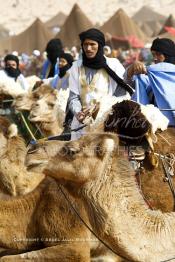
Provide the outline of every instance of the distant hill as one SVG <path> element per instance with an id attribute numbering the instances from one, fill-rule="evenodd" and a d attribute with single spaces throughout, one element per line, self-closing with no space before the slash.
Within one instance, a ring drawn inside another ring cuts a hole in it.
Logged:
<path id="1" fill-rule="evenodd" d="M 51 19 L 60 12 L 63 12 L 67 16 L 76 2 L 87 16 L 94 24 L 97 23 L 101 25 L 105 22 L 120 8 L 124 9 L 128 16 L 132 17 L 142 6 L 148 6 L 151 10 L 159 13 L 167 17 L 171 14 L 175 13 L 175 1 L 171 0 L 119 0 L 65 0 L 61 1 L 55 0 L 44 0 L 40 1 L 32 0 L 18 0 L 8 1 L 0 0 L 1 12 L 0 19 L 0 23 L 8 29 L 13 33 L 18 33 L 24 30 L 38 17 L 44 22 L 45 22 Z M 152 14 L 149 15 L 152 16 Z"/>

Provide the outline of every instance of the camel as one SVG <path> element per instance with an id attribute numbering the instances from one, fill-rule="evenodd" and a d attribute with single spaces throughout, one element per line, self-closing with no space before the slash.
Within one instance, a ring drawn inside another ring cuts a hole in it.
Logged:
<path id="1" fill-rule="evenodd" d="M 17 128 L 15 124 L 11 124 L 6 118 L 0 117 L 0 129 L 1 135 L 0 142 L 1 140 L 0 157 L 0 193 L 1 199 L 4 199 L 15 196 L 24 195 L 34 190 L 44 178 L 44 175 L 40 173 L 39 174 L 30 172 L 27 171 L 24 163 L 25 157 L 27 150 L 23 139 L 18 136 L 18 132 Z"/>
<path id="2" fill-rule="evenodd" d="M 31 112 L 30 110 L 29 120 L 32 122 L 37 123 L 40 127 L 44 136 L 49 136 L 56 135 L 61 133 L 63 129 L 62 125 L 64 120 L 66 103 L 63 102 L 59 92 L 55 89 L 48 85 L 43 84 L 35 91 L 33 95 L 38 99 L 32 104 Z M 62 109 L 61 107 L 64 103 L 64 107 Z"/>
<path id="3" fill-rule="evenodd" d="M 63 130 L 63 124 L 65 116 L 66 105 L 68 97 L 68 90 L 59 90 L 53 89 L 50 85 L 42 84 L 41 86 L 25 95 L 21 95 L 16 98 L 13 105 L 18 111 L 30 111 L 29 120 L 33 123 L 37 124 L 43 136 L 51 136 L 60 134 Z"/>
<path id="4" fill-rule="evenodd" d="M 144 132 L 145 134 L 142 139 L 143 143 L 146 144 L 146 135 L 148 130 L 151 126 L 149 121 L 144 118 L 146 117 L 142 114 L 138 114 L 134 115 L 136 121 L 140 122 L 140 126 L 143 122 L 143 126 L 140 130 L 137 126 L 131 129 L 133 122 L 131 117 L 136 107 L 141 107 L 136 103 L 129 100 L 121 102 L 116 104 L 114 99 L 110 101 L 106 98 L 101 100 L 102 106 L 100 109 L 97 116 L 98 116 L 91 124 L 87 126 L 86 131 L 88 132 L 99 131 L 104 129 L 104 120 L 107 125 L 105 127 L 105 131 L 120 133 L 131 136 L 141 136 Z M 142 176 L 137 175 L 138 183 L 149 206 L 153 209 L 160 209 L 165 212 L 174 210 L 174 199 L 169 186 L 167 182 L 165 182 L 165 173 L 162 166 L 161 160 L 155 155 L 151 151 L 146 153 L 146 157 L 143 161 L 144 169 L 141 169 Z M 175 129 L 169 128 L 162 132 L 157 132 L 157 137 L 158 141 L 154 145 L 154 152 L 159 154 L 164 155 L 168 153 L 174 153 L 174 148 L 173 143 L 175 136 Z M 124 129 L 120 127 L 122 123 L 117 119 L 123 119 L 123 117 L 127 117 L 127 119 L 130 119 L 131 124 Z M 159 127 L 157 122 L 154 120 L 154 131 Z M 111 104 L 114 104 L 113 109 L 113 113 L 111 114 L 111 109 L 109 110 Z M 134 146 L 140 146 L 141 142 L 139 138 L 139 140 Z M 163 126 L 163 130 L 166 129 L 162 119 L 161 123 Z M 107 121 L 110 123 L 108 124 L 114 123 L 116 125 L 108 125 Z M 172 177 L 174 187 L 175 185 L 174 176 L 173 179 Z M 149 111 L 153 109 L 148 107 Z M 106 121 L 105 121 L 106 115 L 108 120 Z M 125 141 L 121 141 L 122 144 Z M 150 118 L 150 114 L 148 117 Z M 119 124 L 117 125 L 115 123 Z"/>
<path id="5" fill-rule="evenodd" d="M 109 113 L 104 123 L 104 131 L 119 134 L 120 142 L 121 145 L 125 146 L 138 148 L 138 149 L 143 151 L 142 147 L 144 147 L 146 152 L 146 156 L 142 163 L 144 167 L 140 170 L 142 175 L 137 175 L 139 185 L 149 205 L 153 209 L 160 209 L 165 212 L 172 211 L 174 210 L 174 199 L 167 181 L 165 179 L 165 172 L 162 166 L 162 162 L 159 156 L 160 155 L 164 156 L 168 154 L 175 154 L 174 146 L 175 142 L 175 128 L 169 127 L 165 131 L 165 127 L 162 119 L 161 123 L 163 127 L 163 133 L 158 129 L 154 136 L 152 133 L 152 127 L 146 116 L 141 112 L 141 108 L 139 104 L 130 100 L 115 104 L 112 108 L 112 112 Z M 175 180 L 173 175 L 172 180 L 173 186 L 175 186 Z M 157 126 L 156 118 L 154 122 L 153 120 L 153 125 Z M 148 106 L 149 111 L 151 112 L 152 106 Z M 153 135 L 154 143 L 152 143 L 151 135 L 152 137 Z M 134 139 L 127 139 L 128 136 Z M 175 168 L 175 164 L 173 164 L 174 169 Z M 137 137 L 141 138 L 135 139 Z M 149 143 L 146 141 L 149 140 Z"/>
<path id="6" fill-rule="evenodd" d="M 120 146 L 116 134 L 108 133 L 92 134 L 81 137 L 79 140 L 67 142 L 55 141 L 47 141 L 35 146 L 34 151 L 32 147 L 28 153 L 26 162 L 29 169 L 35 168 L 31 170 L 43 171 L 45 175 L 50 176 L 60 181 L 66 181 L 70 187 L 69 189 L 71 193 L 82 199 L 86 208 L 93 231 L 116 252 L 130 261 L 149 262 L 168 261 L 175 258 L 175 235 L 174 231 L 175 221 L 175 213 L 171 212 L 167 213 L 163 213 L 160 211 L 153 211 L 148 208 L 141 194 L 135 178 L 134 171 L 128 159 L 127 154 Z"/>
<path id="7" fill-rule="evenodd" d="M 78 257 L 83 258 L 79 261 L 89 261 L 90 255 L 90 249 L 89 244 L 81 241 L 81 239 L 90 239 L 89 233 L 75 215 L 62 195 L 57 183 L 52 179 L 45 178 L 43 174 L 29 172 L 24 173 L 24 162 L 26 150 L 24 142 L 17 134 L 14 124 L 11 125 L 8 120 L 0 117 L 0 139 L 1 143 L 0 156 L 1 160 L 0 171 L 0 177 L 1 181 L 0 185 L 2 199 L 0 201 L 1 214 L 0 219 L 1 228 L 0 231 L 0 246 L 3 250 L 1 256 L 6 252 L 18 253 L 46 247 L 53 247 L 47 250 L 43 249 L 38 252 L 32 251 L 31 257 L 44 258 L 52 254 L 51 258 L 56 260 L 57 256 L 61 258 L 65 256 L 65 261 L 78 261 Z M 80 201 L 76 201 L 77 208 L 85 219 L 87 218 Z M 80 243 L 75 241 L 74 245 L 68 244 L 76 238 L 80 239 Z M 78 250 L 77 245 L 82 245 L 83 252 Z M 8 257 L 4 257 L 1 261 L 8 261 Z M 19 256 L 19 258 L 24 258 L 24 255 Z M 66 221 L 66 215 L 70 218 Z M 75 249 L 75 256 L 72 254 Z M 54 246 L 61 244 L 57 248 Z M 63 251 L 65 245 L 65 255 Z M 50 212 L 47 212 L 49 206 Z M 16 193 L 13 192 L 15 187 Z M 28 180 L 24 177 L 28 176 Z M 34 184 L 34 180 L 38 182 Z M 27 253 L 26 258 L 29 256 Z M 30 180 L 30 175 L 32 176 Z"/>
<path id="8" fill-rule="evenodd" d="M 61 261 L 64 257 L 64 261 L 90 261 L 90 248 L 93 262 L 98 261 L 98 256 L 104 257 L 102 261 L 113 261 L 124 261 L 115 257 L 102 246 L 98 242 L 83 225 L 72 210 L 61 192 L 57 182 L 50 178 L 45 178 L 44 174 L 26 170 L 24 163 L 26 152 L 26 147 L 22 138 L 17 133 L 17 127 L 9 122 L 6 118 L 0 117 L 0 210 L 1 208 L 0 222 L 1 226 L 0 231 L 0 261 L 17 261 L 34 260 L 41 261 L 49 259 L 53 261 Z M 82 217 L 89 223 L 82 202 L 71 196 L 70 197 L 76 205 Z M 65 184 L 64 190 L 68 192 Z M 13 255 L 11 254 L 23 253 L 19 255 Z"/>

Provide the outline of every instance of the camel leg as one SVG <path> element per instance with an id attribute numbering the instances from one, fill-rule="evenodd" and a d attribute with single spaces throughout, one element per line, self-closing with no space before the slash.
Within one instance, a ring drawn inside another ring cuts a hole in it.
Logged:
<path id="1" fill-rule="evenodd" d="M 20 262 L 18 261 L 25 262 L 31 261 L 34 262 L 34 261 L 41 262 L 45 261 L 60 262 L 76 262 L 90 262 L 90 249 L 87 245 L 79 243 L 75 243 L 77 244 L 67 244 L 54 246 L 35 251 L 27 252 L 22 254 L 9 256 L 5 256 L 0 259 L 0 262 Z"/>

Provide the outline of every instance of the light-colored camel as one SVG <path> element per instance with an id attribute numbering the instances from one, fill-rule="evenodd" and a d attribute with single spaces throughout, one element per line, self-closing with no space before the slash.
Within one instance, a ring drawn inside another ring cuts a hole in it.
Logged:
<path id="1" fill-rule="evenodd" d="M 34 98 L 36 98 L 36 100 L 32 105 L 31 111 L 30 112 L 29 119 L 30 121 L 38 124 L 44 135 L 45 136 L 57 135 L 60 134 L 63 129 L 63 123 L 65 115 L 65 110 L 64 112 L 60 106 L 60 93 L 55 89 L 48 85 L 41 85 L 33 94 Z"/>
<path id="2" fill-rule="evenodd" d="M 6 118 L 0 117 L 0 175 L 0 194 L 1 198 L 7 198 L 13 196 L 24 195 L 34 190 L 38 185 L 44 178 L 44 175 L 40 173 L 39 174 L 30 172 L 27 171 L 24 163 L 26 152 L 26 147 L 24 143 L 23 139 L 18 136 L 17 129 L 16 125 L 10 123 Z"/>
<path id="3" fill-rule="evenodd" d="M 43 179 L 44 175 L 41 174 L 40 180 L 35 190 L 33 184 L 38 174 L 32 175 L 32 180 L 28 181 L 25 177 L 29 178 L 31 173 L 27 173 L 21 174 L 24 170 L 24 161 L 26 150 L 25 146 L 20 137 L 16 136 L 16 131 L 13 124 L 12 126 L 9 121 L 1 117 L 0 120 L 0 155 L 1 161 L 0 170 L 1 190 L 3 199 L 0 200 L 0 207 L 1 211 L 0 220 L 0 248 L 5 250 L 7 254 L 11 252 L 18 253 L 46 247 L 54 247 L 47 250 L 33 251 L 31 257 L 38 259 L 43 259 L 46 253 L 46 258 L 50 256 L 56 260 L 52 261 L 58 261 L 65 256 L 65 261 L 89 261 L 90 257 L 90 234 L 88 231 L 77 218 L 60 191 L 58 184 L 52 179 Z M 77 200 L 76 205 L 83 217 L 87 220 L 81 201 Z M 14 196 L 16 191 L 17 197 L 5 197 L 10 194 Z M 26 188 L 30 193 L 23 195 Z M 6 256 L 2 261 L 8 261 Z M 24 254 L 17 258 L 24 258 Z M 82 249 L 78 250 L 79 243 Z M 60 245 L 57 249 L 54 245 Z M 75 255 L 72 253 L 75 249 Z"/>
<path id="4" fill-rule="evenodd" d="M 0 257 L 3 256 L 0 261 L 23 261 L 27 260 L 34 261 L 45 261 L 48 259 L 55 261 L 86 261 L 90 261 L 90 248 L 94 258 L 100 255 L 104 257 L 102 261 L 107 261 L 111 256 L 111 261 L 119 261 L 102 246 L 96 240 L 84 226 L 72 210 L 62 194 L 58 185 L 53 179 L 44 178 L 43 174 L 26 171 L 24 164 L 26 149 L 23 139 L 18 136 L 16 126 L 6 119 L 0 116 L 0 208 L 1 212 L 0 219 Z M 87 216 L 82 205 L 81 201 L 70 196 L 71 200 L 74 202 L 83 218 L 88 221 Z M 7 256 L 9 254 L 22 253 L 27 251 L 31 251 L 26 254 Z M 65 185 L 64 190 L 68 192 Z"/>
<path id="5" fill-rule="evenodd" d="M 28 94 L 18 96 L 15 100 L 13 104 L 15 108 L 19 111 L 30 111 L 29 120 L 34 123 L 36 123 L 39 128 L 44 136 L 48 136 L 57 135 L 61 133 L 63 129 L 63 124 L 65 116 L 66 105 L 69 93 L 69 90 L 59 90 L 53 89 L 50 85 L 43 84 L 35 90 L 27 93 Z"/>
<path id="6" fill-rule="evenodd" d="M 75 185 L 69 189 L 83 200 L 89 215 L 90 224 L 99 237 L 105 241 L 115 251 L 129 260 L 143 262 L 158 262 L 170 259 L 175 258 L 175 212 L 163 213 L 160 211 L 153 211 L 149 209 L 140 193 L 131 165 L 127 158 L 127 154 L 119 147 L 118 139 L 115 134 L 105 134 L 93 134 L 85 136 L 74 142 L 67 142 L 63 145 L 60 141 L 47 141 L 37 147 L 34 153 L 30 152 L 28 156 L 27 163 L 29 167 L 35 164 L 35 170 L 43 170 L 45 174 L 53 177 L 59 180 L 65 179 L 69 185 L 73 184 Z"/>

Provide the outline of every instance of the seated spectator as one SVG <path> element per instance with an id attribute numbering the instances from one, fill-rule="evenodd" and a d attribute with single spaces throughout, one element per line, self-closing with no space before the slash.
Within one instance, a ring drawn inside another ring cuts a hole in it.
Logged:
<path id="1" fill-rule="evenodd" d="M 4 61 L 4 69 L 0 70 L 0 78 L 5 77 L 9 78 L 17 82 L 21 85 L 22 89 L 27 90 L 29 87 L 28 83 L 25 78 L 21 72 L 19 68 L 19 61 L 18 57 L 12 54 L 9 54 L 5 56 Z"/>

